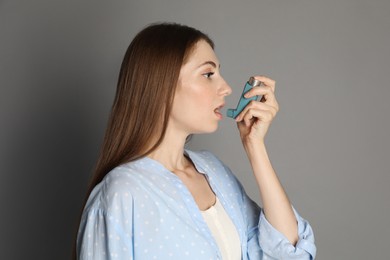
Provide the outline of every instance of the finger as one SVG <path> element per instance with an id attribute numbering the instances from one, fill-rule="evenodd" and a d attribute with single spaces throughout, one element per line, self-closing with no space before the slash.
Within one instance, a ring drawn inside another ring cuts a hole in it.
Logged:
<path id="1" fill-rule="evenodd" d="M 265 103 L 271 106 L 278 108 L 279 106 L 274 93 L 270 89 L 270 87 L 256 87 L 254 88 L 253 88 L 244 95 L 247 99 L 248 98 L 258 95 L 262 95 L 262 97 L 260 101 L 260 103 Z"/>
<path id="2" fill-rule="evenodd" d="M 250 109 L 245 115 L 243 119 L 244 122 L 246 126 L 250 126 L 254 119 L 258 119 L 259 120 L 262 122 L 270 122 L 273 120 L 274 116 L 272 112 L 270 111 L 262 110 L 258 110 Z"/>
<path id="3" fill-rule="evenodd" d="M 251 101 L 244 109 L 236 118 L 236 120 L 237 122 L 242 121 L 246 114 L 251 110 L 258 110 L 269 111 L 271 112 L 273 116 L 275 116 L 279 109 L 278 104 L 276 103 L 272 105 L 269 104 L 256 101 Z"/>
<path id="4" fill-rule="evenodd" d="M 276 103 L 271 105 L 266 103 L 255 101 L 251 101 L 236 118 L 237 122 L 238 121 L 242 120 L 246 113 L 250 110 L 260 110 L 269 111 L 274 115 L 276 115 L 279 109 L 278 104 Z"/>
<path id="5" fill-rule="evenodd" d="M 253 97 L 257 95 L 264 95 L 266 100 L 271 99 L 271 100 L 275 99 L 275 97 L 273 89 L 269 86 L 257 86 L 252 88 L 247 92 L 245 93 L 244 97 L 247 98 Z"/>
<path id="6" fill-rule="evenodd" d="M 264 85 L 269 86 L 273 89 L 274 92 L 275 90 L 276 83 L 275 80 L 272 79 L 264 76 L 255 76 L 254 78 L 261 81 Z"/>

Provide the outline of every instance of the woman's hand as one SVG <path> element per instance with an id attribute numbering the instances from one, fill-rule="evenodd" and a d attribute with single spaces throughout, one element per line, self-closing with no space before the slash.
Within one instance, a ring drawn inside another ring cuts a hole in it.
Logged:
<path id="1" fill-rule="evenodd" d="M 236 118 L 237 123 L 242 141 L 244 145 L 256 145 L 264 141 L 265 136 L 271 123 L 279 109 L 279 106 L 275 97 L 275 81 L 269 78 L 261 76 L 254 77 L 264 83 L 260 86 L 254 87 L 244 95 L 248 98 L 258 95 L 263 95 L 261 101 L 251 101 Z"/>
<path id="2" fill-rule="evenodd" d="M 264 142 L 264 138 L 272 121 L 279 109 L 274 93 L 275 89 L 275 81 L 269 78 L 262 76 L 257 76 L 256 79 L 263 82 L 262 86 L 254 87 L 246 93 L 248 98 L 257 95 L 263 95 L 261 101 L 253 101 L 246 106 L 236 119 L 242 141 L 250 162 L 258 185 L 263 207 L 264 214 L 269 223 L 288 238 L 292 245 L 296 244 L 298 240 L 298 232 L 297 221 L 288 198 L 272 166 L 268 156 Z"/>

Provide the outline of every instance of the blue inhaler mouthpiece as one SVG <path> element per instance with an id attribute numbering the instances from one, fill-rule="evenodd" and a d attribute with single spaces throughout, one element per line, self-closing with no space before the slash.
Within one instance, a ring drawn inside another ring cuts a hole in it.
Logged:
<path id="1" fill-rule="evenodd" d="M 233 119 L 236 118 L 249 103 L 249 102 L 253 100 L 257 100 L 259 96 L 255 96 L 250 98 L 245 98 L 244 95 L 246 93 L 251 89 L 256 86 L 260 86 L 262 82 L 258 80 L 253 77 L 250 77 L 250 78 L 246 84 L 245 85 L 240 98 L 236 109 L 228 109 L 227 112 L 227 116 L 233 118 Z"/>

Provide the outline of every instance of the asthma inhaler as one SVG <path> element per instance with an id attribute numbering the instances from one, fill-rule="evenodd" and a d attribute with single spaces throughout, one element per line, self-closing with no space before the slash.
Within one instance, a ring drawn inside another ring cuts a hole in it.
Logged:
<path id="1" fill-rule="evenodd" d="M 253 100 L 257 100 L 259 97 L 258 95 L 250 98 L 245 98 L 244 95 L 246 93 L 251 89 L 256 86 L 260 86 L 262 82 L 258 80 L 253 77 L 250 77 L 250 78 L 246 84 L 245 85 L 240 98 L 236 109 L 228 109 L 227 112 L 227 116 L 232 118 L 236 118 L 248 104 L 249 102 Z"/>

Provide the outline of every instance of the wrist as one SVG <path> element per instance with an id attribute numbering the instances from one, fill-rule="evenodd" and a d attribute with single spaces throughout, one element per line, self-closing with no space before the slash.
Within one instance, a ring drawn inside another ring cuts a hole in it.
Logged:
<path id="1" fill-rule="evenodd" d="M 243 143 L 244 149 L 246 152 L 250 161 L 255 160 L 253 161 L 257 161 L 260 158 L 264 158 L 264 157 L 268 158 L 268 156 L 265 144 L 263 141 L 259 142 L 259 141 L 255 143 L 253 142 L 249 142 Z"/>
<path id="2" fill-rule="evenodd" d="M 265 149 L 265 144 L 264 140 L 260 140 L 250 141 L 247 140 L 242 142 L 245 150 L 248 152 L 255 151 L 264 151 Z"/>

